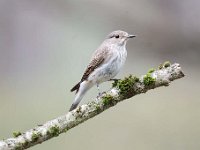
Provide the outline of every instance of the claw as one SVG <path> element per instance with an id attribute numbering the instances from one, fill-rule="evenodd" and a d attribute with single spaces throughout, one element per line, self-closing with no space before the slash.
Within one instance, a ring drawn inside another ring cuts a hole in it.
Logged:
<path id="1" fill-rule="evenodd" d="M 121 80 L 119 79 L 111 79 L 108 81 L 114 81 L 115 82 Z"/>

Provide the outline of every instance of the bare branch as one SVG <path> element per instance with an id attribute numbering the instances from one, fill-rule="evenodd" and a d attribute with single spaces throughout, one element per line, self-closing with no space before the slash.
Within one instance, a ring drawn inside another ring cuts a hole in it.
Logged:
<path id="1" fill-rule="evenodd" d="M 113 106 L 119 102 L 134 96 L 138 94 L 144 93 L 151 89 L 162 86 L 168 86 L 171 81 L 184 77 L 180 65 L 176 63 L 172 65 L 168 62 L 160 66 L 158 70 L 150 70 L 147 74 L 142 76 L 139 78 L 132 76 L 126 77 L 125 79 L 116 81 L 113 84 L 113 88 L 103 94 L 94 101 L 88 103 L 78 107 L 78 108 L 64 115 L 50 121 L 49 121 L 42 125 L 38 126 L 23 133 L 22 134 L 19 132 L 14 135 L 18 137 L 15 137 L 0 141 L 0 150 L 21 149 L 25 149 L 55 137 L 64 132 L 66 132 L 70 129 L 91 118 L 97 115 L 107 109 Z"/>

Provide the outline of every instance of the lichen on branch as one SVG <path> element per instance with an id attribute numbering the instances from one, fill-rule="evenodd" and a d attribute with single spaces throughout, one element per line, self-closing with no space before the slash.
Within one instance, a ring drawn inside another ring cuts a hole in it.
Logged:
<path id="1" fill-rule="evenodd" d="M 42 125 L 38 126 L 23 133 L 21 132 L 14 132 L 13 135 L 15 137 L 0 141 L 0 150 L 11 150 L 13 149 L 18 150 L 22 150 L 43 142 L 52 138 L 58 136 L 62 133 L 66 132 L 70 129 L 91 118 L 97 115 L 107 109 L 115 105 L 119 102 L 134 96 L 138 94 L 144 93 L 151 89 L 153 89 L 162 86 L 168 86 L 171 81 L 184 77 L 184 75 L 179 64 L 176 63 L 171 65 L 171 62 L 165 62 L 159 66 L 157 70 L 155 69 L 151 69 L 144 75 L 139 78 L 135 76 L 131 75 L 123 79 L 117 80 L 113 83 L 113 87 L 108 91 L 104 93 L 95 100 L 83 105 L 78 107 L 74 110 L 64 115 L 52 120 L 47 122 Z"/>

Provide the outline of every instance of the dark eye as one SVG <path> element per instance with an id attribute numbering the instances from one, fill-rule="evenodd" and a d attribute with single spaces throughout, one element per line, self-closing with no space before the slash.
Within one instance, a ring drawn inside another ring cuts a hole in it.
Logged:
<path id="1" fill-rule="evenodd" d="M 115 38 L 119 38 L 119 35 L 116 35 Z"/>

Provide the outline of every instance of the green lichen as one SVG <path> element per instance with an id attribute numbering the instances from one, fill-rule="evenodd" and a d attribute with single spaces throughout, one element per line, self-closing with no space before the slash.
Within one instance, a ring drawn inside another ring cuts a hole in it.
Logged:
<path id="1" fill-rule="evenodd" d="M 21 132 L 17 131 L 18 132 L 13 132 L 13 135 L 15 138 L 21 135 Z"/>
<path id="2" fill-rule="evenodd" d="M 22 150 L 23 149 L 21 145 L 17 145 L 16 147 L 15 145 L 15 150 Z"/>
<path id="3" fill-rule="evenodd" d="M 152 73 L 156 70 L 154 68 L 150 68 L 152 69 L 149 69 L 148 73 Z"/>
<path id="4" fill-rule="evenodd" d="M 163 69 L 163 64 L 160 64 L 158 67 L 159 70 Z"/>
<path id="5" fill-rule="evenodd" d="M 159 70 L 165 68 L 170 67 L 168 66 L 172 66 L 171 65 L 170 61 L 165 61 L 164 63 L 159 65 L 158 68 Z"/>
<path id="6" fill-rule="evenodd" d="M 102 101 L 104 106 L 109 105 L 111 105 L 112 104 L 114 99 L 113 98 L 111 95 L 108 94 L 102 97 Z"/>
<path id="7" fill-rule="evenodd" d="M 26 141 L 22 143 L 23 148 L 24 147 L 27 147 L 29 143 L 29 141 L 25 140 Z"/>
<path id="8" fill-rule="evenodd" d="M 47 135 L 54 137 L 54 136 L 58 136 L 60 132 L 60 130 L 59 126 L 55 125 L 56 126 L 52 126 L 47 132 Z"/>
<path id="9" fill-rule="evenodd" d="M 21 143 L 17 143 L 16 147 L 15 145 L 15 150 L 22 150 L 26 148 L 27 148 L 27 147 L 29 143 L 26 139 L 25 142 Z"/>
<path id="10" fill-rule="evenodd" d="M 106 95 L 102 97 L 102 101 L 104 106 L 108 105 L 112 103 L 113 97 L 111 95 L 107 94 Z M 97 109 L 99 109 L 98 106 Z"/>
<path id="11" fill-rule="evenodd" d="M 147 73 L 143 78 L 143 82 L 145 85 L 146 86 L 154 85 L 156 80 L 156 79 L 152 77 L 150 73 Z"/>
<path id="12" fill-rule="evenodd" d="M 165 61 L 167 62 L 164 62 L 163 66 L 166 68 L 170 66 L 171 66 L 171 65 L 170 61 Z"/>
<path id="13" fill-rule="evenodd" d="M 31 139 L 33 142 L 39 141 L 38 140 L 42 135 L 42 134 L 38 132 L 39 133 L 33 133 Z"/>
<path id="14" fill-rule="evenodd" d="M 69 131 L 68 130 L 68 128 L 66 128 L 62 131 L 65 132 Z"/>
<path id="15" fill-rule="evenodd" d="M 119 81 L 120 80 L 114 80 L 113 84 L 112 82 L 112 87 L 116 87 Z"/>
<path id="16" fill-rule="evenodd" d="M 99 112 L 101 111 L 101 109 L 99 105 L 95 105 L 96 111 Z"/>
<path id="17" fill-rule="evenodd" d="M 121 80 L 121 79 L 113 83 L 113 87 L 115 87 L 119 89 L 120 89 L 120 95 L 127 98 L 132 97 L 130 96 L 134 93 L 134 89 L 133 85 L 137 82 L 139 82 L 139 78 L 135 76 L 130 75 L 129 77 L 125 77 L 125 78 Z"/>

